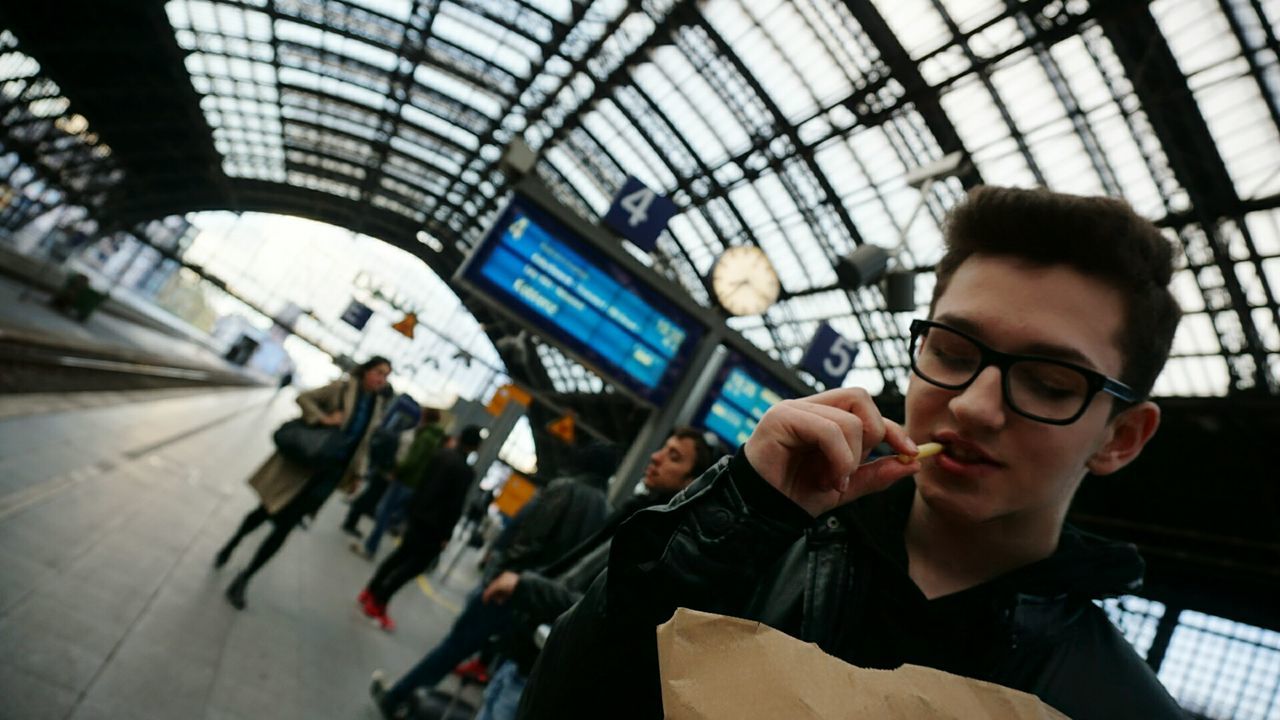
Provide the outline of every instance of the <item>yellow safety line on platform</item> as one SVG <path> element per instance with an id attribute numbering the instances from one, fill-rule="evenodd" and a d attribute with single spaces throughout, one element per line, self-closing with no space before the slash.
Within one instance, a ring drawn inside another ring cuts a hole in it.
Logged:
<path id="1" fill-rule="evenodd" d="M 438 594 L 427 580 L 424 575 L 417 576 L 417 583 L 424 594 L 430 599 L 454 614 L 460 614 L 461 608 Z"/>

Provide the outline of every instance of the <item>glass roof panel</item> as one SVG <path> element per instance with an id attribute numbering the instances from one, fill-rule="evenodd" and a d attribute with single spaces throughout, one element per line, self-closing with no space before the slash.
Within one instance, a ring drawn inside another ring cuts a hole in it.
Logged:
<path id="1" fill-rule="evenodd" d="M 799 57 L 789 57 L 778 44 L 777 37 L 787 37 L 796 41 L 787 45 L 791 51 L 802 50 L 807 43 L 821 48 L 802 17 L 781 0 L 766 0 L 745 5 L 737 0 L 720 0 L 706 4 L 703 11 L 709 23 L 727 40 L 755 78 L 778 103 L 784 115 L 793 122 L 816 111 L 815 89 L 806 82 L 807 78 L 797 70 L 796 63 L 804 58 L 813 61 L 816 56 L 819 67 L 812 68 L 816 76 L 828 73 L 829 79 L 822 81 L 823 89 L 834 94 L 837 90 L 829 86 L 833 83 L 839 87 L 844 74 L 836 71 L 828 56 L 805 52 Z"/>
<path id="2" fill-rule="evenodd" d="M 588 205 L 601 214 L 607 209 L 611 201 L 611 197 L 600 191 L 599 187 L 588 175 L 581 163 L 581 155 L 569 152 L 560 146 L 550 148 L 547 152 L 547 159 L 568 182 L 572 186 L 582 192 Z"/>
<path id="3" fill-rule="evenodd" d="M 420 65 L 414 69 L 414 78 L 421 86 L 443 93 L 471 106 L 490 118 L 497 118 L 503 114 L 505 106 L 501 98 L 490 89 L 477 84 L 456 74 L 447 73 L 435 67 L 427 65 Z"/>
<path id="4" fill-rule="evenodd" d="M 663 101 L 686 104 L 695 109 L 691 115 L 671 115 L 671 117 L 689 118 L 689 121 L 715 128 L 715 140 L 710 142 L 692 142 L 695 151 L 707 165 L 714 167 L 725 161 L 728 156 L 740 153 L 750 145 L 750 137 L 742 126 L 733 119 L 733 115 L 720 96 L 690 62 L 687 56 L 673 48 L 660 48 L 654 55 L 654 62 L 663 69 L 674 86 L 672 95 L 679 94 L 678 98 L 668 98 L 664 95 L 657 96 Z"/>
<path id="5" fill-rule="evenodd" d="M 672 77 L 665 72 L 660 63 L 641 65 L 634 70 L 634 80 L 666 118 L 680 118 L 679 131 L 692 149 L 699 150 L 697 156 L 703 166 L 712 167 L 727 159 L 727 151 L 703 113 L 701 105 L 692 103 L 689 97 L 677 86 L 673 86 Z M 669 58 L 680 57 L 675 51 L 657 53 Z"/>
<path id="6" fill-rule="evenodd" d="M 890 27 L 898 41 L 914 59 L 949 42 L 951 35 L 942 18 L 935 9 L 931 0 L 873 0 L 877 10 Z"/>
<path id="7" fill-rule="evenodd" d="M 348 0 L 348 1 L 392 18 L 403 22 L 409 20 L 413 5 L 413 0 Z"/>
<path id="8" fill-rule="evenodd" d="M 466 129 L 419 109 L 413 105 L 406 105 L 401 108 L 401 114 L 404 120 L 449 140 L 467 149 L 474 150 L 478 145 L 477 137 Z"/>
<path id="9" fill-rule="evenodd" d="M 433 32 L 437 37 L 466 50 L 487 61 L 502 67 L 518 77 L 527 77 L 532 73 L 532 56 L 539 52 L 536 45 L 509 29 L 500 27 L 487 19 L 467 12 L 450 3 L 443 3 L 433 23 Z"/>
<path id="10" fill-rule="evenodd" d="M 1258 81 L 1250 75 L 1249 65 L 1223 11 L 1223 5 L 1203 0 L 1168 1 L 1152 2 L 1151 10 L 1194 94 L 1216 144 L 1241 196 L 1245 198 L 1268 196 L 1280 190 L 1280 131 L 1272 121 Z M 1222 39 L 1212 43 L 1203 42 L 1206 35 Z M 1274 54 L 1269 64 L 1276 65 Z"/>
<path id="11" fill-rule="evenodd" d="M 583 116 L 582 125 L 589 130 L 606 151 L 632 175 L 648 186 L 655 189 L 672 187 L 675 183 L 670 171 L 649 143 L 645 141 L 636 128 L 626 117 L 616 102 L 602 101 L 590 112 Z M 607 205 L 598 211 L 603 213 Z"/>

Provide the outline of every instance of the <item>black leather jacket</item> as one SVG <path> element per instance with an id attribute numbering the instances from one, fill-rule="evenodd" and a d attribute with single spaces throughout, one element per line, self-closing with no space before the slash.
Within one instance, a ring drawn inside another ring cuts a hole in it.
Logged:
<path id="1" fill-rule="evenodd" d="M 528 675 L 540 651 L 534 642 L 534 632 L 539 625 L 552 622 L 581 599 L 594 580 L 607 566 L 611 542 L 619 526 L 639 510 L 669 502 L 673 494 L 645 493 L 626 500 L 613 512 L 597 533 L 549 565 L 520 573 L 520 580 L 509 602 L 512 610 L 512 624 L 499 642 L 499 654 L 516 663 L 522 675 Z"/>
<path id="2" fill-rule="evenodd" d="M 607 498 L 602 488 L 609 478 L 583 474 L 553 481 L 518 513 L 496 542 L 493 552 L 486 563 L 483 581 L 486 585 L 502 571 L 518 572 L 544 566 L 563 556 L 598 531 L 605 521 L 608 511 Z"/>
<path id="3" fill-rule="evenodd" d="M 915 489 L 909 481 L 813 520 L 759 477 L 740 454 L 715 466 L 666 507 L 643 511 L 622 526 L 613 543 L 608 571 L 595 581 L 582 600 L 559 620 L 534 669 L 520 706 L 520 718 L 660 718 L 662 714 L 653 629 L 681 606 L 764 621 L 854 664 L 880 668 L 912 662 L 1030 692 L 1074 718 L 1183 718 L 1182 711 L 1091 599 L 1136 590 L 1144 567 L 1132 546 L 1107 541 L 1067 527 L 1055 555 L 963 592 L 929 601 L 907 577 L 903 530 Z"/>

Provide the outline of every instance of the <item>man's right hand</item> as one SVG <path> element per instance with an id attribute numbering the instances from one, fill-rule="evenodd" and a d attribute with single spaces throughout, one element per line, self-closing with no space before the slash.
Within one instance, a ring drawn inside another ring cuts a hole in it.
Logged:
<path id="1" fill-rule="evenodd" d="M 482 593 L 482 603 L 487 604 L 494 604 L 499 605 L 503 604 L 511 597 L 519 582 L 520 578 L 519 574 L 511 571 L 504 571 L 491 582 Z"/>
<path id="2" fill-rule="evenodd" d="M 321 417 L 320 424 L 328 426 L 340 426 L 343 422 L 345 418 L 343 411 L 339 410 L 335 410 Z"/>
<path id="3" fill-rule="evenodd" d="M 882 458 L 872 463 L 862 464 L 873 447 L 884 440 L 897 452 L 915 456 L 917 449 L 900 425 L 882 417 L 869 394 L 860 388 L 841 388 L 800 399 L 780 401 L 765 414 L 744 446 L 746 459 L 759 475 L 814 517 L 868 494 L 882 490 L 920 469 L 918 461 L 903 463 L 895 457 Z"/>

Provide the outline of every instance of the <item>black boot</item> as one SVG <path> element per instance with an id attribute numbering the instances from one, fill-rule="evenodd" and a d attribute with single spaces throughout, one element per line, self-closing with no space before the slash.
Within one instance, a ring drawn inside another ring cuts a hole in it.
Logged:
<path id="1" fill-rule="evenodd" d="M 218 551 L 214 559 L 213 566 L 216 570 L 222 568 L 228 561 L 233 550 L 234 546 L 228 544 Z"/>
<path id="2" fill-rule="evenodd" d="M 242 610 L 246 607 L 245 596 L 245 592 L 249 577 L 243 572 L 238 574 L 226 591 L 226 598 L 231 605 L 238 610 Z"/>

